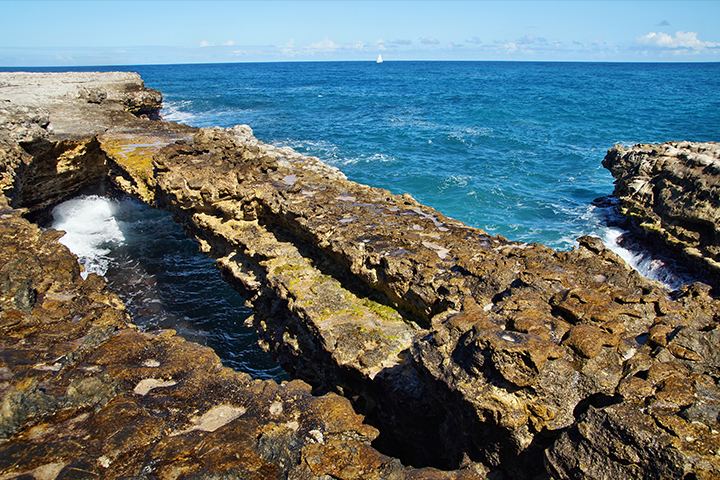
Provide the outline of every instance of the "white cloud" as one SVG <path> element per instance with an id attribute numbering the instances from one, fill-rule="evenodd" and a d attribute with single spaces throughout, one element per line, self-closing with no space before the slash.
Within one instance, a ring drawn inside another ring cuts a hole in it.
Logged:
<path id="1" fill-rule="evenodd" d="M 422 44 L 427 45 L 436 45 L 440 43 L 438 40 L 431 36 L 432 37 L 421 38 L 420 41 Z"/>
<path id="2" fill-rule="evenodd" d="M 522 44 L 527 45 L 535 43 L 547 43 L 546 39 L 542 37 L 537 37 L 533 35 L 529 34 L 524 36 L 516 42 L 519 44 Z"/>
<path id="3" fill-rule="evenodd" d="M 295 39 L 291 38 L 286 45 L 282 46 L 279 47 L 280 51 L 283 55 L 292 57 L 297 55 L 300 53 L 295 49 L 294 44 L 294 40 Z"/>
<path id="4" fill-rule="evenodd" d="M 223 43 L 223 45 L 227 46 L 231 46 L 235 44 L 234 41 L 230 40 L 228 41 Z"/>
<path id="5" fill-rule="evenodd" d="M 674 36 L 660 32 L 661 33 L 652 32 L 636 39 L 637 43 L 666 50 L 691 50 L 699 52 L 707 48 L 715 48 L 720 47 L 720 43 L 708 42 L 698 40 L 696 32 L 690 32 L 678 31 Z"/>
<path id="6" fill-rule="evenodd" d="M 412 45 L 412 41 L 408 39 L 397 39 L 388 43 L 394 45 L 398 45 L 407 46 Z"/>
<path id="7" fill-rule="evenodd" d="M 331 52 L 337 50 L 339 47 L 339 45 L 335 43 L 326 36 L 322 41 L 311 44 L 307 49 L 316 52 Z"/>
<path id="8" fill-rule="evenodd" d="M 201 47 L 206 47 L 213 46 L 213 44 L 212 44 L 206 40 L 202 40 L 199 45 Z"/>

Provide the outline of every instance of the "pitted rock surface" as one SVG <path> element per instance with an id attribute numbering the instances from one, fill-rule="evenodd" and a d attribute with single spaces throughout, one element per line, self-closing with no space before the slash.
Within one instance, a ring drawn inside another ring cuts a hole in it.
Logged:
<path id="1" fill-rule="evenodd" d="M 143 162 L 116 142 L 118 130 L 127 131 L 127 138 L 139 142 L 142 160 L 186 134 L 188 127 L 160 122 L 132 121 L 133 116 L 105 132 L 106 137 L 96 138 L 94 129 L 74 137 L 48 132 L 19 143 L 9 134 L 19 123 L 36 124 L 29 111 L 14 106 L 13 110 L 26 120 L 1 125 L 0 140 L 4 141 L 1 160 L 6 169 L 4 189 L 13 199 L 0 196 L 0 478 L 224 478 L 357 479 L 485 478 L 483 466 L 476 464 L 452 472 L 404 467 L 400 461 L 381 454 L 369 444 L 379 433 L 354 412 L 348 400 L 335 394 L 312 395 L 310 385 L 298 380 L 280 385 L 272 381 L 253 380 L 247 375 L 224 368 L 212 350 L 184 340 L 171 331 L 142 332 L 133 326 L 117 296 L 107 291 L 104 280 L 93 273 L 83 280 L 77 260 L 58 240 L 63 232 L 44 231 L 21 217 L 29 210 L 10 206 L 48 207 L 69 195 L 62 186 L 49 188 L 58 177 L 77 190 L 98 179 L 86 173 L 92 166 L 103 179 L 127 186 L 132 178 L 148 179 Z M 111 157 L 122 158 L 125 170 L 117 170 Z M 131 190 L 138 195 L 155 190 L 144 182 L 145 190 Z M 58 168 L 72 160 L 73 168 Z M 59 112 L 50 108 L 50 119 Z M 62 109 L 74 106 L 72 99 Z"/>
<path id="2" fill-rule="evenodd" d="M 648 478 L 682 477 L 713 478 L 720 474 L 716 447 L 720 437 L 717 344 L 720 303 L 702 283 L 673 292 L 640 276 L 596 238 L 582 237 L 574 250 L 560 253 L 541 245 L 512 242 L 453 220 L 409 197 L 349 182 L 340 171 L 290 149 L 268 146 L 254 138 L 248 126 L 196 129 L 140 119 L 99 135 L 90 131 L 84 141 L 96 143 L 110 182 L 122 190 L 170 211 L 207 253 L 215 257 L 225 279 L 255 305 L 254 325 L 264 344 L 292 376 L 309 382 L 318 394 L 333 392 L 344 395 L 381 432 L 374 444 L 414 465 L 467 466 L 459 475 L 472 471 L 514 478 L 631 478 L 641 473 Z M 328 442 L 324 431 L 307 431 L 317 441 L 305 449 L 304 465 L 319 476 L 315 466 L 329 461 L 332 466 L 323 473 L 340 478 L 364 478 L 355 463 L 362 454 L 345 454 L 346 439 Z M 125 387 L 152 397 L 176 390 L 183 384 L 176 371 L 136 378 Z M 201 410 L 171 431 L 197 435 L 210 421 Z M 241 422 L 250 409 L 246 404 L 216 399 L 224 414 Z M 24 186 L 36 184 L 31 167 L 18 172 L 12 199 L 23 198 Z M 294 445 L 294 437 L 269 426 L 268 444 Z M 26 147 L 21 161 L 53 164 L 52 155 L 38 156 Z M 297 453 L 272 453 L 276 465 L 295 462 Z M 270 410 L 283 413 L 286 407 L 272 400 Z"/>
<path id="3" fill-rule="evenodd" d="M 171 479 L 192 477 L 265 479 L 272 478 L 320 479 L 331 473 L 337 478 L 468 478 L 485 478 L 477 468 L 454 472 L 405 469 L 399 461 L 380 454 L 369 445 L 378 432 L 353 411 L 348 400 L 336 395 L 313 396 L 309 385 L 299 380 L 280 385 L 272 381 L 259 381 L 224 367 L 211 349 L 183 340 L 171 330 L 143 333 L 133 326 L 117 296 L 107 291 L 103 278 L 91 273 L 84 281 L 75 257 L 57 241 L 63 232 L 43 231 L 20 216 L 22 212 L 9 207 L 4 196 L 0 198 L 0 478 L 148 478 Z"/>

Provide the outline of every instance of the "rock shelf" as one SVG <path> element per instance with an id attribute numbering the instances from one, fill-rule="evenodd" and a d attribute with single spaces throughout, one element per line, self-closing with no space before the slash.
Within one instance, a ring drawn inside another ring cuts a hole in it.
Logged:
<path id="1" fill-rule="evenodd" d="M 38 219 L 48 207 L 101 181 L 169 212 L 216 262 L 226 280 L 255 306 L 252 323 L 263 344 L 296 380 L 283 385 L 256 381 L 222 367 L 212 352 L 178 339 L 173 333 L 142 333 L 133 328 L 114 299 L 112 322 L 68 308 L 55 315 L 53 328 L 29 319 L 36 332 L 74 326 L 76 316 L 104 332 L 70 362 L 62 348 L 54 358 L 24 361 L 17 350 L 36 356 L 46 347 L 23 346 L 35 335 L 17 326 L 58 294 L 80 302 L 82 285 L 76 263 L 66 260 L 56 271 L 72 271 L 72 287 L 17 287 L 14 247 L 3 247 L 3 353 L 3 401 L 15 406 L 30 370 L 52 386 L 54 410 L 21 410 L 6 427 L 0 451 L 49 450 L 52 440 L 32 432 L 60 430 L 81 439 L 98 414 L 116 431 L 99 437 L 128 439 L 110 455 L 99 439 L 82 466 L 97 475 L 175 478 L 229 471 L 255 478 L 716 478 L 720 473 L 720 391 L 718 387 L 720 303 L 701 282 L 673 292 L 639 275 L 595 238 L 583 237 L 571 252 L 557 252 L 541 245 L 516 243 L 465 225 L 411 199 L 348 181 L 340 171 L 313 158 L 257 141 L 248 126 L 200 129 L 134 116 L 129 110 L 153 118 L 161 99 L 145 90 L 139 77 L 124 73 L 126 85 L 103 87 L 103 74 L 86 74 L 97 83 L 89 90 L 70 77 L 36 78 L 31 74 L 0 74 L 2 184 L 10 228 L 32 229 L 58 252 L 57 233 L 40 231 L 21 218 L 18 208 Z M 0 466 L 0 478 L 46 469 L 57 476 L 72 464 L 19 456 L 15 463 Z M 42 112 L 15 91 L 33 90 L 50 96 Z M 91 400 L 72 400 L 84 378 L 92 377 Z M 64 96 L 43 87 L 43 82 L 65 82 Z M 122 456 L 138 460 L 123 471 L 111 466 Z M 145 353 L 162 344 L 163 358 Z M 94 288 L 104 292 L 101 280 L 91 276 Z M 69 449 L 52 458 L 75 458 Z"/>

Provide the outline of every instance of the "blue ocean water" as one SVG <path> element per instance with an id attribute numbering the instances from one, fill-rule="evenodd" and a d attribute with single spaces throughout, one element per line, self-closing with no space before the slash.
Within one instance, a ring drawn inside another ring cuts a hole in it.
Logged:
<path id="1" fill-rule="evenodd" d="M 198 126 L 230 126 L 240 123 L 250 124 L 259 140 L 276 145 L 287 145 L 339 167 L 352 180 L 401 194 L 406 192 L 447 215 L 512 240 L 542 243 L 557 249 L 572 249 L 576 238 L 585 234 L 606 235 L 604 223 L 591 204 L 593 199 L 613 193 L 612 177 L 600 164 L 606 152 L 613 144 L 657 143 L 674 140 L 720 141 L 720 64 L 507 63 L 483 62 L 333 62 L 155 66 L 136 67 L 148 86 L 164 92 L 164 118 Z"/>

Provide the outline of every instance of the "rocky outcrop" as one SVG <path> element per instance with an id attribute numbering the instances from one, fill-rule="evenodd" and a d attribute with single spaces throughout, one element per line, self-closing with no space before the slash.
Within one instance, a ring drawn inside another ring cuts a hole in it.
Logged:
<path id="1" fill-rule="evenodd" d="M 379 432 L 362 421 L 347 399 L 331 393 L 321 396 L 311 394 L 311 386 L 299 380 L 281 384 L 251 379 L 248 375 L 224 368 L 212 350 L 181 339 L 172 330 L 144 333 L 133 326 L 117 296 L 107 291 L 104 280 L 93 273 L 83 280 L 77 260 L 58 240 L 63 232 L 43 231 L 22 217 L 29 209 L 12 208 L 4 195 L 0 199 L 0 478 L 187 478 L 396 479 L 485 478 L 479 465 L 452 472 L 404 467 L 399 460 L 382 455 L 369 444 Z M 8 132 L 16 123 L 0 129 L 6 150 L 1 151 L 16 204 L 41 196 L 49 205 L 66 196 L 68 192 L 43 193 L 43 182 L 51 181 L 54 168 L 60 177 L 68 140 L 42 134 L 43 149 L 38 151 L 38 141 L 15 143 Z M 98 178 L 84 176 L 86 163 L 97 166 L 98 174 L 124 185 L 123 178 L 100 148 L 99 139 L 93 134 L 69 140 L 77 145 L 94 146 L 95 155 L 77 154 L 66 181 L 79 187 Z M 188 127 L 152 123 L 163 132 L 166 144 Z M 14 117 L 33 125 L 31 109 L 14 108 Z M 124 175 L 139 175 L 142 170 L 128 155 Z M 143 120 L 131 135 L 151 132 Z M 121 123 L 111 132 L 129 128 L 133 121 Z M 49 110 L 50 121 L 56 112 Z"/>
<path id="2" fill-rule="evenodd" d="M 142 130 L 182 128 L 176 125 L 139 119 L 138 115 L 144 118 L 158 118 L 162 100 L 160 92 L 145 88 L 142 79 L 135 73 L 124 72 L 96 73 L 75 72 L 71 73 L 0 73 L 0 149 L 0 192 L 9 197 L 14 206 L 21 205 L 33 214 L 42 212 L 60 199 L 76 196 L 82 188 L 103 182 L 108 176 L 108 167 L 95 135 L 110 131 L 132 132 Z"/>
<path id="3" fill-rule="evenodd" d="M 544 455 L 559 436 L 591 408 L 610 407 L 623 401 L 624 385 L 638 373 L 630 368 L 635 360 L 647 366 L 668 361 L 683 372 L 681 351 L 697 351 L 696 347 L 675 346 L 677 329 L 716 332 L 717 303 L 700 287 L 682 294 L 679 305 L 660 286 L 642 278 L 596 239 L 582 238 L 578 248 L 570 252 L 555 252 L 543 246 L 521 244 L 483 234 L 405 197 L 346 181 L 340 174 L 299 155 L 237 140 L 236 129 L 204 129 L 191 141 L 172 144 L 155 157 L 157 183 L 155 199 L 193 232 L 207 251 L 217 257 L 228 278 L 257 303 L 256 327 L 289 371 L 309 381 L 321 391 L 333 390 L 358 399 L 357 406 L 389 434 L 396 453 L 415 462 L 429 459 L 444 465 L 461 463 L 462 455 L 517 476 L 527 475 L 529 465 L 542 465 Z M 655 384 L 641 400 L 649 403 L 665 384 Z M 368 307 L 373 302 L 384 308 L 385 316 Z M 706 365 L 698 375 L 713 374 Z M 705 362 L 706 356 L 698 354 L 694 361 Z"/>
<path id="4" fill-rule="evenodd" d="M 718 288 L 720 284 L 720 146 L 716 143 L 669 142 L 661 145 L 638 145 L 627 147 L 617 145 L 608 151 L 603 163 L 616 179 L 614 195 L 619 199 L 619 211 L 629 218 L 633 229 L 650 242 L 662 247 L 695 269 L 698 277 Z"/>
<path id="5" fill-rule="evenodd" d="M 208 254 L 214 256 L 226 280 L 255 305 L 254 325 L 264 344 L 293 376 L 308 382 L 316 394 L 331 392 L 344 395 L 381 432 L 373 445 L 416 466 L 463 467 L 462 475 L 488 475 L 512 478 L 634 478 L 717 477 L 720 473 L 716 444 L 720 441 L 717 342 L 720 304 L 701 283 L 671 294 L 661 285 L 641 277 L 597 239 L 584 236 L 571 252 L 556 252 L 539 244 L 522 244 L 469 227 L 411 199 L 348 181 L 338 170 L 286 148 L 274 148 L 256 140 L 248 126 L 199 129 L 139 120 L 86 137 L 96 145 L 110 183 L 150 203 L 169 210 Z M 29 167 L 16 176 L 14 198 L 23 198 L 23 189 L 37 182 Z M 358 458 L 338 450 L 336 456 L 326 451 L 317 456 L 350 468 Z M 26 146 L 23 161 L 53 164 L 52 156 L 36 157 Z M 370 449 L 369 434 L 351 436 Z"/>
<path id="6" fill-rule="evenodd" d="M 63 232 L 44 231 L 20 217 L 21 211 L 10 209 L 2 199 L 0 205 L 0 475 L 4 478 L 248 478 L 358 478 L 479 478 L 477 472 L 442 473 L 431 470 L 405 470 L 399 461 L 381 455 L 368 445 L 378 432 L 353 412 L 348 400 L 336 395 L 312 396 L 310 386 L 299 380 L 279 385 L 272 381 L 252 380 L 249 376 L 224 367 L 211 349 L 183 340 L 171 330 L 143 333 L 133 326 L 117 296 L 107 291 L 104 280 L 93 273 L 83 280 L 75 257 L 57 241 Z"/>

